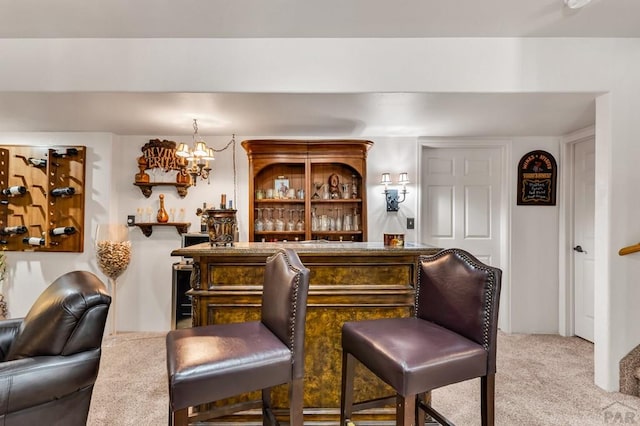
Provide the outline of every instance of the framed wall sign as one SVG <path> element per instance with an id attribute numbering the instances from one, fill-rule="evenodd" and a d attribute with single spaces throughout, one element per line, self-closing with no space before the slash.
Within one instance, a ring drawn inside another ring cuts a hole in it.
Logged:
<path id="1" fill-rule="evenodd" d="M 555 159 L 550 153 L 540 150 L 536 150 L 525 154 L 518 163 L 518 170 L 517 205 L 538 205 L 549 206 L 556 205 L 556 194 L 557 164 Z"/>

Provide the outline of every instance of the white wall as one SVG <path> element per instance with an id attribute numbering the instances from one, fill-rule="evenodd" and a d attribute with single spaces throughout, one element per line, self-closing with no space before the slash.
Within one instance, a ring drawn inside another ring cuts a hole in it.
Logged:
<path id="1" fill-rule="evenodd" d="M 640 341 L 640 311 L 633 305 L 640 295 L 635 281 L 640 272 L 640 264 L 635 256 L 617 257 L 619 247 L 636 243 L 640 237 L 640 223 L 635 218 L 640 207 L 637 195 L 640 179 L 637 169 L 640 133 L 636 117 L 640 107 L 640 39 L 479 39 L 422 39 L 53 39 L 0 39 L 0 57 L 4 58 L 0 72 L 0 91 L 159 91 L 290 92 L 391 92 L 395 91 L 488 93 L 497 92 L 589 92 L 608 93 L 607 104 L 597 109 L 596 151 L 608 154 L 596 160 L 596 171 L 599 181 L 596 190 L 596 234 L 600 236 L 596 270 L 596 383 L 608 390 L 618 389 L 618 360 Z M 198 66 L 187 66 L 194 58 L 198 58 Z M 363 137 L 371 132 L 363 128 Z M 547 249 L 541 242 L 540 250 Z"/>
<path id="2" fill-rule="evenodd" d="M 522 156 L 530 151 L 540 149 L 551 153 L 559 164 L 559 138 L 532 138 L 514 138 L 511 148 L 512 156 L 509 165 L 514 172 L 513 177 L 507 187 L 512 195 L 510 240 L 510 295 L 511 331 L 518 333 L 558 333 L 558 290 L 559 284 L 558 270 L 559 206 L 530 206 L 516 205 L 517 181 L 515 171 Z M 558 168 L 558 180 L 563 170 Z M 561 191 L 558 183 L 556 190 Z M 558 193 L 557 198 L 563 195 Z"/>

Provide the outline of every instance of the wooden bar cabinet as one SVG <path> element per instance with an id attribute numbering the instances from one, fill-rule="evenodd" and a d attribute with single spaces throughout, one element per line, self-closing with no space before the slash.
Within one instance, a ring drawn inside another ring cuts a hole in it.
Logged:
<path id="1" fill-rule="evenodd" d="M 194 262 L 191 283 L 193 326 L 254 320 L 259 320 L 265 259 L 282 246 L 296 251 L 305 265 L 311 270 L 307 315 L 305 351 L 304 412 L 305 424 L 337 424 L 339 419 L 341 367 L 341 325 L 346 321 L 411 315 L 414 298 L 419 255 L 436 254 L 438 248 L 407 243 L 404 247 L 388 247 L 380 243 L 356 242 L 313 242 L 264 243 L 248 242 L 235 243 L 233 247 L 214 247 L 205 243 L 175 250 L 171 255 L 192 257 Z M 357 396 L 365 398 L 384 396 L 389 392 L 387 385 L 360 369 L 357 373 Z M 394 407 L 366 411 L 357 418 L 368 424 L 378 423 L 393 424 Z M 248 412 L 241 416 L 232 416 L 227 423 L 258 424 L 261 412 Z M 287 406 L 287 388 L 283 385 L 274 395 L 274 405 L 284 410 Z"/>
<path id="2" fill-rule="evenodd" d="M 249 161 L 249 241 L 258 242 L 317 240 L 348 241 L 362 242 L 367 240 L 366 192 L 363 187 L 366 180 L 366 155 L 373 142 L 366 140 L 246 140 L 241 143 L 247 153 Z M 264 225 L 270 221 L 272 226 Z"/>

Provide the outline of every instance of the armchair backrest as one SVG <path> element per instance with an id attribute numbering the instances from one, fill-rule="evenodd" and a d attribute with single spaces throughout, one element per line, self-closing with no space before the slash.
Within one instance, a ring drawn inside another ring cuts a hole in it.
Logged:
<path id="1" fill-rule="evenodd" d="M 291 349 L 293 356 L 293 378 L 302 378 L 304 373 L 304 344 L 307 300 L 309 284 L 309 271 L 301 262 L 298 256 L 293 250 L 283 249 L 268 258 L 266 262 L 262 298 L 261 321 L 281 340 Z"/>
<path id="2" fill-rule="evenodd" d="M 6 357 L 5 361 L 37 356 L 68 355 L 100 347 L 111 298 L 105 286 L 94 274 L 84 271 L 75 271 L 64 274 L 53 282 L 37 299 L 23 320 Z"/>
<path id="3" fill-rule="evenodd" d="M 495 358 L 498 323 L 498 312 L 501 282 L 501 270 L 484 264 L 469 253 L 460 249 L 446 249 L 432 256 L 424 256 L 419 259 L 419 276 L 416 296 L 415 315 L 420 318 L 437 324 L 482 345 L 488 352 L 488 373 L 495 372 Z"/>

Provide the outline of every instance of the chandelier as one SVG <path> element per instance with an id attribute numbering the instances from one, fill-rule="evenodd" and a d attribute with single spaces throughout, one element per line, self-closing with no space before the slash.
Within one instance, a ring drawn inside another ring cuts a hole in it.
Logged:
<path id="1" fill-rule="evenodd" d="M 192 177 L 192 181 L 194 186 L 198 177 L 210 183 L 209 178 L 210 171 L 212 170 L 209 163 L 215 159 L 215 149 L 208 147 L 202 138 L 198 133 L 197 119 L 193 119 L 193 127 L 194 131 L 193 136 L 193 147 L 190 148 L 186 143 L 180 143 L 176 151 L 175 155 L 188 161 L 186 168 L 187 173 Z"/>

